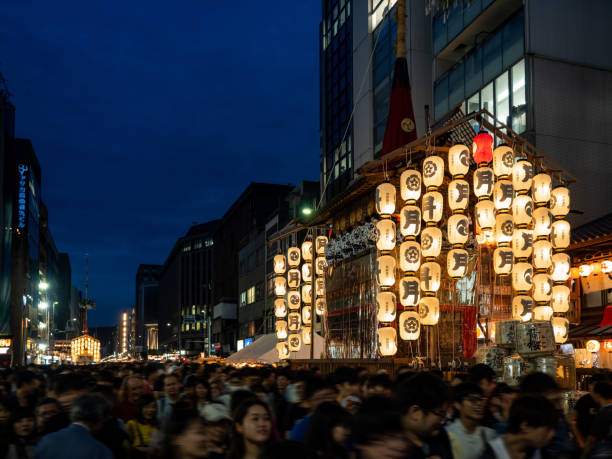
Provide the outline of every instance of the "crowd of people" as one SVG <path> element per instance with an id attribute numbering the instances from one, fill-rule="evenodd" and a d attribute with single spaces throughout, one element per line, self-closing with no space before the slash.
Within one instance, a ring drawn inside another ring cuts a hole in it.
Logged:
<path id="1" fill-rule="evenodd" d="M 384 459 L 407 458 L 473 459 L 484 458 L 612 458 L 612 379 L 606 374 L 593 376 L 588 391 L 568 413 L 562 409 L 562 392 L 553 378 L 541 372 L 525 375 L 517 389 L 498 382 L 492 369 L 480 363 L 444 382 L 441 372 L 401 368 L 394 377 L 382 372 L 371 374 L 364 368 L 340 367 L 325 376 L 317 369 L 291 371 L 286 368 L 261 367 L 240 369 L 216 364 L 164 364 L 134 363 L 76 367 L 33 367 L 0 371 L 0 459 L 52 458 L 121 459 L 171 458 L 286 459 Z"/>

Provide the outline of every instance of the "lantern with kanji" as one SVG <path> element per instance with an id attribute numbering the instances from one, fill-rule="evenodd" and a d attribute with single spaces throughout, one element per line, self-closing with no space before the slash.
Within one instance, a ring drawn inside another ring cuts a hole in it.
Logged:
<path id="1" fill-rule="evenodd" d="M 439 156 L 434 155 L 428 157 L 423 160 L 423 184 L 428 188 L 433 187 L 437 187 L 441 186 L 443 181 L 444 175 L 444 160 Z"/>
<path id="2" fill-rule="evenodd" d="M 383 217 L 392 215 L 395 211 L 396 203 L 396 189 L 394 185 L 388 182 L 385 182 L 377 186 L 376 193 L 376 209 L 379 215 L 383 216 Z"/>
<path id="3" fill-rule="evenodd" d="M 515 257 L 523 259 L 531 256 L 533 249 L 533 234 L 532 230 L 521 228 L 516 228 L 513 234 L 512 243 L 512 247 Z"/>
<path id="4" fill-rule="evenodd" d="M 399 326 L 400 338 L 403 340 L 415 340 L 419 339 L 420 333 L 420 322 L 418 313 L 415 311 L 405 311 L 400 314 L 399 319 Z"/>
<path id="5" fill-rule="evenodd" d="M 443 197 L 441 193 L 436 191 L 429 191 L 423 196 L 421 205 L 422 209 L 422 217 L 425 222 L 430 223 L 435 223 L 440 221 L 442 217 L 443 213 Z"/>
<path id="6" fill-rule="evenodd" d="M 492 195 L 494 188 L 494 176 L 493 169 L 489 167 L 479 167 L 474 173 L 473 178 L 473 182 L 474 194 L 479 198 L 489 197 Z"/>
<path id="7" fill-rule="evenodd" d="M 379 286 L 384 287 L 392 287 L 395 283 L 395 279 L 396 261 L 394 257 L 389 255 L 384 255 L 377 258 L 377 281 Z"/>
<path id="8" fill-rule="evenodd" d="M 310 327 L 303 327 L 302 330 L 302 340 L 303 344 L 308 345 L 312 344 L 312 328 Z"/>
<path id="9" fill-rule="evenodd" d="M 539 207 L 534 210 L 532 215 L 533 219 L 534 229 L 534 238 L 542 238 L 547 236 L 551 233 L 553 221 L 553 217 L 549 209 L 545 207 Z"/>
<path id="10" fill-rule="evenodd" d="M 507 213 L 498 213 L 495 218 L 495 238 L 498 244 L 504 246 L 510 245 L 513 236 L 514 230 L 514 224 L 512 215 Z"/>
<path id="11" fill-rule="evenodd" d="M 565 313 L 569 311 L 570 295 L 570 289 L 565 285 L 554 285 L 552 288 L 552 295 L 550 304 L 553 309 L 554 313 Z"/>
<path id="12" fill-rule="evenodd" d="M 477 223 L 481 230 L 485 231 L 490 230 L 495 226 L 495 208 L 493 202 L 489 200 L 483 200 L 476 203 L 475 210 Z"/>
<path id="13" fill-rule="evenodd" d="M 285 360 L 289 358 L 289 346 L 288 342 L 284 341 L 282 342 L 277 343 L 276 348 L 278 355 L 280 360 Z"/>
<path id="14" fill-rule="evenodd" d="M 380 322 L 391 322 L 395 320 L 396 314 L 396 298 L 395 294 L 389 291 L 382 291 L 377 294 L 376 298 L 377 306 L 377 320 Z"/>
<path id="15" fill-rule="evenodd" d="M 546 203 L 550 200 L 552 188 L 552 184 L 551 177 L 547 174 L 541 173 L 536 175 L 533 179 L 533 189 L 532 193 L 534 202 L 539 203 Z"/>
<path id="16" fill-rule="evenodd" d="M 299 331 L 299 330 L 301 326 L 301 314 L 298 312 L 290 312 L 287 317 L 288 327 L 289 331 L 294 332 Z"/>
<path id="17" fill-rule="evenodd" d="M 396 244 L 396 227 L 394 221 L 390 219 L 382 219 L 376 223 L 376 228 L 378 237 L 377 242 L 377 246 L 378 250 L 383 251 L 390 251 L 394 249 Z"/>
<path id="18" fill-rule="evenodd" d="M 512 271 L 513 265 L 513 257 L 514 257 L 512 249 L 508 247 L 498 247 L 494 252 L 493 263 L 494 261 L 494 270 L 496 274 L 504 276 L 510 275 Z"/>
<path id="19" fill-rule="evenodd" d="M 275 274 L 277 274 L 281 275 L 285 273 L 287 264 L 286 262 L 286 258 L 283 254 L 279 254 L 274 256 L 274 270 Z"/>
<path id="20" fill-rule="evenodd" d="M 565 187 L 558 187 L 553 189 L 551 193 L 550 206 L 551 213 L 556 217 L 565 217 L 569 213 L 570 207 L 570 197 L 569 190 Z"/>
<path id="21" fill-rule="evenodd" d="M 400 177 L 400 193 L 403 200 L 409 202 L 416 201 L 420 198 L 421 194 L 422 184 L 421 173 L 416 170 L 408 169 L 403 172 Z"/>
<path id="22" fill-rule="evenodd" d="M 536 270 L 547 270 L 552 264 L 552 247 L 551 243 L 546 240 L 537 240 L 533 246 L 533 265 Z"/>
<path id="23" fill-rule="evenodd" d="M 493 198 L 495 207 L 498 210 L 503 210 L 507 211 L 511 208 L 514 196 L 514 191 L 512 183 L 510 180 L 500 180 L 495 183 L 494 190 Z"/>
<path id="24" fill-rule="evenodd" d="M 536 306 L 534 309 L 534 320 L 540 320 L 549 321 L 551 318 L 553 314 L 553 310 L 550 306 L 544 305 L 542 306 Z"/>
<path id="25" fill-rule="evenodd" d="M 275 317 L 279 318 L 283 318 L 286 317 L 287 313 L 287 302 L 284 298 L 279 298 L 274 300 L 274 305 Z"/>
<path id="26" fill-rule="evenodd" d="M 493 152 L 493 166 L 494 172 L 497 177 L 503 178 L 510 177 L 512 173 L 514 162 L 514 154 L 511 147 L 503 145 L 496 148 Z"/>
<path id="27" fill-rule="evenodd" d="M 553 317 L 551 321 L 553 328 L 555 343 L 560 344 L 564 343 L 567 341 L 569 333 L 569 321 L 562 317 Z"/>
<path id="28" fill-rule="evenodd" d="M 306 285 L 302 285 L 301 292 L 302 301 L 307 304 L 313 303 L 312 302 L 312 284 L 304 284 Z"/>
<path id="29" fill-rule="evenodd" d="M 301 348 L 301 342 L 302 342 L 300 334 L 294 333 L 296 334 L 290 334 L 288 338 L 289 348 L 290 352 L 298 352 Z"/>
<path id="30" fill-rule="evenodd" d="M 551 233 L 550 238 L 552 245 L 555 249 L 563 249 L 568 247 L 570 243 L 570 225 L 568 221 L 564 220 L 556 220 L 552 225 L 552 229 Z"/>
<path id="31" fill-rule="evenodd" d="M 449 275 L 452 279 L 459 279 L 465 276 L 468 266 L 468 252 L 463 249 L 451 249 L 447 255 L 447 271 Z"/>
<path id="32" fill-rule="evenodd" d="M 448 154 L 448 165 L 449 171 L 452 176 L 465 176 L 469 170 L 470 162 L 470 155 L 469 150 L 467 146 L 460 144 L 450 147 Z"/>
<path id="33" fill-rule="evenodd" d="M 288 263 L 290 267 L 294 268 L 299 266 L 301 262 L 301 253 L 299 248 L 295 247 L 290 247 L 287 252 L 287 257 Z"/>
<path id="34" fill-rule="evenodd" d="M 301 255 L 305 263 L 306 262 L 311 262 L 313 259 L 313 245 L 312 241 L 307 240 L 302 243 L 301 250 Z"/>
<path id="35" fill-rule="evenodd" d="M 400 280 L 399 285 L 399 291 L 400 303 L 405 307 L 415 307 L 419 304 L 420 295 L 419 280 L 414 276 L 405 276 Z"/>
<path id="36" fill-rule="evenodd" d="M 296 289 L 300 286 L 301 280 L 301 273 L 300 269 L 294 268 L 293 268 L 288 271 L 287 276 L 287 283 L 290 289 Z"/>
<path id="37" fill-rule="evenodd" d="M 440 313 L 439 302 L 438 298 L 429 296 L 421 298 L 419 303 L 418 312 L 421 325 L 436 325 L 438 322 Z"/>
<path id="38" fill-rule="evenodd" d="M 305 325 L 310 325 L 312 322 L 312 310 L 311 306 L 304 306 L 302 309 L 302 323 Z"/>
<path id="39" fill-rule="evenodd" d="M 513 169 L 512 179 L 514 190 L 520 194 L 525 193 L 529 191 L 532 185 L 533 179 L 533 166 L 530 162 L 525 160 L 521 160 L 514 164 Z"/>
<path id="40" fill-rule="evenodd" d="M 302 280 L 302 281 L 307 283 L 312 282 L 313 277 L 312 274 L 312 264 L 310 263 L 304 263 L 301 268 Z"/>
<path id="41" fill-rule="evenodd" d="M 323 276 L 325 275 L 325 271 L 327 267 L 327 262 L 325 257 L 323 256 L 318 256 L 315 260 L 315 274 L 318 276 Z"/>
<path id="42" fill-rule="evenodd" d="M 533 314 L 534 302 L 530 296 L 526 295 L 518 295 L 513 297 L 512 304 L 512 318 L 518 320 L 525 322 L 531 320 Z"/>
<path id="43" fill-rule="evenodd" d="M 469 185 L 467 181 L 460 179 L 455 180 L 451 181 L 448 187 L 448 194 L 447 199 L 449 207 L 452 211 L 462 210 L 466 209 L 469 203 Z"/>
<path id="44" fill-rule="evenodd" d="M 390 356 L 394 355 L 397 351 L 397 337 L 396 333 L 395 328 L 391 327 L 382 327 L 377 330 L 378 341 L 378 345 L 379 351 L 382 356 Z"/>
<path id="45" fill-rule="evenodd" d="M 280 297 L 285 295 L 287 290 L 287 280 L 282 276 L 276 276 L 274 279 L 274 289 L 275 295 Z"/>
<path id="46" fill-rule="evenodd" d="M 420 233 L 421 229 L 421 212 L 420 208 L 414 205 L 407 205 L 402 208 L 400 212 L 400 231 L 403 237 L 412 237 L 416 236 Z"/>
<path id="47" fill-rule="evenodd" d="M 301 295 L 299 291 L 297 290 L 292 290 L 287 293 L 287 300 L 289 307 L 289 309 L 296 310 L 294 309 L 299 309 L 301 305 Z"/>
<path id="48" fill-rule="evenodd" d="M 548 274 L 544 273 L 538 273 L 533 276 L 533 297 L 536 303 L 548 302 L 551 300 L 553 287 L 553 282 L 551 278 Z"/>
<path id="49" fill-rule="evenodd" d="M 399 254 L 399 261 L 400 269 L 405 272 L 415 272 L 419 269 L 421 261 L 421 247 L 419 243 L 415 241 L 405 241 L 400 245 Z"/>
<path id="50" fill-rule="evenodd" d="M 316 315 L 321 316 L 325 314 L 327 310 L 325 298 L 318 298 L 315 302 L 315 309 Z"/>
<path id="51" fill-rule="evenodd" d="M 287 324 L 287 322 L 283 320 L 280 320 L 275 322 L 276 335 L 277 339 L 287 339 L 288 335 Z"/>
<path id="52" fill-rule="evenodd" d="M 437 292 L 440 286 L 441 278 L 441 269 L 439 264 L 435 262 L 427 262 L 423 263 L 420 269 L 420 286 L 422 291 L 429 292 Z"/>
<path id="53" fill-rule="evenodd" d="M 488 163 L 492 160 L 493 156 L 493 137 L 487 132 L 481 129 L 480 133 L 475 136 L 473 140 L 472 151 L 473 157 L 476 164 Z"/>
<path id="54" fill-rule="evenodd" d="M 532 223 L 533 211 L 533 203 L 531 198 L 527 195 L 519 195 L 514 198 L 512 206 L 512 210 L 515 226 L 529 225 Z"/>
<path id="55" fill-rule="evenodd" d="M 521 292 L 527 292 L 531 289 L 533 281 L 533 268 L 531 264 L 523 262 L 519 262 L 514 265 L 512 272 L 512 282 L 514 290 Z"/>
<path id="56" fill-rule="evenodd" d="M 451 244 L 456 245 L 461 245 L 466 243 L 468 239 L 469 235 L 469 221 L 466 215 L 460 214 L 455 214 L 449 217 L 447 225 L 448 239 Z"/>
<path id="57" fill-rule="evenodd" d="M 435 227 L 428 227 L 423 230 L 421 234 L 421 252 L 424 258 L 434 258 L 438 257 L 441 251 L 442 245 L 442 232 L 439 228 L 434 226 Z"/>
<path id="58" fill-rule="evenodd" d="M 325 247 L 327 246 L 328 240 L 327 236 L 317 236 L 315 239 L 315 251 L 317 255 L 322 256 L 325 254 Z"/>
<path id="59" fill-rule="evenodd" d="M 565 253 L 557 253 L 552 256 L 552 269 L 551 276 L 554 282 L 558 282 L 562 283 L 568 280 L 570 276 L 570 256 Z"/>

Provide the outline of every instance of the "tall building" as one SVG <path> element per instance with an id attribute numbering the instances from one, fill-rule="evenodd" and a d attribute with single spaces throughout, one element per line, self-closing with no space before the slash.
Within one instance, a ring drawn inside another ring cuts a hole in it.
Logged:
<path id="1" fill-rule="evenodd" d="M 135 290 L 136 294 L 135 303 L 136 327 L 136 352 L 138 352 L 158 349 L 158 319 L 157 298 L 160 274 L 162 269 L 161 265 L 140 264 L 137 270 Z"/>

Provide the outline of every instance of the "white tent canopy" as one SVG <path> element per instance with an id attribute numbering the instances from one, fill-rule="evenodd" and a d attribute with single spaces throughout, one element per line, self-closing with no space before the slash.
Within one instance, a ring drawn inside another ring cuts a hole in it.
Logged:
<path id="1" fill-rule="evenodd" d="M 246 362 L 279 363 L 278 354 L 276 348 L 278 340 L 274 334 L 270 334 L 260 337 L 248 346 L 226 358 L 225 361 L 231 363 Z M 320 358 L 324 352 L 325 340 L 319 335 L 314 333 L 314 347 L 313 358 Z M 310 345 L 303 344 L 299 352 L 290 352 L 290 359 L 310 359 L 311 354 Z"/>

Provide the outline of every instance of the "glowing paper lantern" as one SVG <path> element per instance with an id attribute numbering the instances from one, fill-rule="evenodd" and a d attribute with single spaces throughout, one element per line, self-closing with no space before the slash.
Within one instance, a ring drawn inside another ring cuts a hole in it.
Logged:
<path id="1" fill-rule="evenodd" d="M 418 313 L 413 311 L 405 311 L 400 314 L 399 319 L 399 326 L 400 338 L 403 340 L 417 340 L 420 335 L 420 322 Z"/>
<path id="2" fill-rule="evenodd" d="M 376 189 L 376 209 L 379 215 L 384 216 L 388 216 L 392 215 L 395 211 L 396 201 L 396 189 L 394 185 L 390 183 L 386 182 L 379 185 Z"/>
<path id="3" fill-rule="evenodd" d="M 570 208 L 570 197 L 569 190 L 565 187 L 558 187 L 553 189 L 551 193 L 550 206 L 551 213 L 556 217 L 562 217 L 566 216 L 569 212 Z"/>
<path id="4" fill-rule="evenodd" d="M 316 315 L 321 316 L 325 314 L 327 310 L 326 305 L 326 301 L 324 298 L 320 298 L 316 300 L 315 305 L 315 309 Z"/>
<path id="5" fill-rule="evenodd" d="M 420 319 L 420 323 L 423 325 L 436 325 L 438 322 L 440 313 L 439 302 L 438 298 L 429 296 L 421 298 L 419 304 L 418 311 Z"/>
<path id="6" fill-rule="evenodd" d="M 305 327 L 303 328 L 302 329 L 302 340 L 303 344 L 308 345 L 310 345 L 312 341 L 312 328 L 310 327 Z"/>
<path id="7" fill-rule="evenodd" d="M 579 269 L 579 275 L 583 277 L 587 277 L 588 276 L 592 273 L 593 269 L 591 265 L 583 264 L 585 265 L 580 265 L 578 269 Z"/>
<path id="8" fill-rule="evenodd" d="M 326 269 L 328 265 L 327 264 L 326 258 L 324 256 L 320 256 L 315 259 L 315 272 L 317 276 L 324 276 L 325 274 Z"/>
<path id="9" fill-rule="evenodd" d="M 441 279 L 441 269 L 439 264 L 435 262 L 427 262 L 422 265 L 420 269 L 420 286 L 422 291 L 429 292 L 435 292 L 439 290 Z"/>
<path id="10" fill-rule="evenodd" d="M 495 179 L 493 169 L 488 167 L 480 167 L 474 172 L 473 177 L 473 181 L 474 193 L 478 198 L 491 196 L 493 192 Z"/>
<path id="11" fill-rule="evenodd" d="M 312 308 L 309 306 L 304 306 L 302 309 L 302 323 L 305 325 L 310 325 L 312 322 Z"/>
<path id="12" fill-rule="evenodd" d="M 569 247 L 570 242 L 570 225 L 568 221 L 564 220 L 556 220 L 552 225 L 552 229 L 551 233 L 550 238 L 553 248 L 557 249 L 561 249 Z"/>
<path id="13" fill-rule="evenodd" d="M 286 339 L 288 338 L 287 322 L 283 320 L 275 321 L 276 336 L 279 340 Z"/>
<path id="14" fill-rule="evenodd" d="M 534 305 L 534 301 L 530 296 L 524 295 L 518 295 L 513 298 L 512 303 L 512 318 L 516 320 L 520 320 L 524 322 L 531 320 L 533 313 Z"/>
<path id="15" fill-rule="evenodd" d="M 525 160 L 522 160 L 514 164 L 512 178 L 514 190 L 518 192 L 524 192 L 529 191 L 532 185 L 534 172 L 533 170 L 533 166 L 530 162 Z"/>
<path id="16" fill-rule="evenodd" d="M 549 201 L 551 196 L 552 186 L 552 181 L 550 175 L 543 173 L 541 173 L 536 175 L 533 179 L 533 198 L 534 202 L 539 203 L 545 203 Z"/>
<path id="17" fill-rule="evenodd" d="M 529 225 L 532 223 L 533 205 L 532 199 L 526 195 L 519 195 L 513 200 L 512 209 L 513 216 L 514 222 L 516 226 L 525 225 Z"/>
<path id="18" fill-rule="evenodd" d="M 449 148 L 448 156 L 449 170 L 452 176 L 465 176 L 469 170 L 470 162 L 470 154 L 469 150 L 467 146 L 461 144 L 457 144 Z"/>
<path id="19" fill-rule="evenodd" d="M 493 152 L 493 167 L 495 175 L 499 177 L 508 177 L 512 175 L 512 173 L 514 162 L 514 155 L 513 151 L 510 147 L 506 146 L 498 146 Z"/>
<path id="20" fill-rule="evenodd" d="M 560 317 L 553 317 L 551 321 L 553 328 L 555 343 L 560 344 L 564 343 L 567 341 L 569 333 L 569 322 L 567 319 Z"/>
<path id="21" fill-rule="evenodd" d="M 390 356 L 394 355 L 397 351 L 397 337 L 395 329 L 392 327 L 382 327 L 377 330 L 378 342 L 378 347 L 379 351 L 382 356 Z"/>
<path id="22" fill-rule="evenodd" d="M 401 279 L 399 285 L 399 289 L 400 303 L 405 307 L 415 307 L 418 305 L 420 297 L 419 280 L 414 276 L 406 276 Z"/>
<path id="23" fill-rule="evenodd" d="M 382 219 L 376 223 L 376 228 L 378 237 L 377 240 L 377 249 L 381 251 L 390 251 L 394 249 L 396 244 L 396 227 L 394 221 L 390 219 Z"/>
<path id="24" fill-rule="evenodd" d="M 380 287 L 392 287 L 395 283 L 395 278 L 396 262 L 394 257 L 389 255 L 384 255 L 377 258 L 377 281 Z"/>
<path id="25" fill-rule="evenodd" d="M 287 303 L 285 299 L 280 298 L 274 300 L 274 306 L 275 316 L 279 318 L 282 318 L 286 317 L 287 313 Z"/>
<path id="26" fill-rule="evenodd" d="M 538 207 L 533 211 L 534 235 L 535 238 L 543 237 L 547 236 L 551 233 L 553 221 L 553 217 L 549 209 L 545 207 Z"/>
<path id="27" fill-rule="evenodd" d="M 442 217 L 444 205 L 442 194 L 436 191 L 426 192 L 422 199 L 422 217 L 424 221 L 429 222 L 439 222 Z"/>
<path id="28" fill-rule="evenodd" d="M 487 163 L 491 161 L 493 157 L 493 138 L 487 131 L 482 131 L 473 138 L 472 152 L 474 160 L 477 164 Z"/>
<path id="29" fill-rule="evenodd" d="M 608 273 L 612 272 L 612 261 L 606 260 L 601 262 L 601 271 L 604 273 Z M 569 263 L 569 255 L 568 257 L 568 265 Z"/>
<path id="30" fill-rule="evenodd" d="M 288 338 L 289 348 L 290 352 L 298 352 L 301 348 L 302 339 L 301 341 L 301 335 L 296 333 L 297 334 L 290 334 Z"/>
<path id="31" fill-rule="evenodd" d="M 301 326 L 301 316 L 299 312 L 290 312 L 287 317 L 288 327 L 289 331 L 294 332 L 299 330 Z"/>
<path id="32" fill-rule="evenodd" d="M 420 233 L 421 229 L 421 211 L 419 207 L 412 205 L 407 205 L 402 208 L 400 212 L 400 231 L 403 237 L 411 237 L 416 236 Z"/>
<path id="33" fill-rule="evenodd" d="M 311 262 L 313 258 L 313 245 L 312 241 L 304 241 L 302 244 L 301 249 L 301 253 L 302 257 L 305 262 Z"/>
<path id="34" fill-rule="evenodd" d="M 468 252 L 463 249 L 453 249 L 448 252 L 447 257 L 447 271 L 449 275 L 452 279 L 459 279 L 465 276 L 468 266 Z M 423 325 L 425 323 L 422 321 Z"/>
<path id="35" fill-rule="evenodd" d="M 442 232 L 439 228 L 435 227 L 427 227 L 422 231 L 421 236 L 421 252 L 424 258 L 434 258 L 440 255 L 442 245 Z"/>
<path id="36" fill-rule="evenodd" d="M 292 267 L 298 267 L 301 261 L 301 254 L 300 250 L 296 247 L 290 247 L 287 252 L 287 257 L 289 266 Z"/>
<path id="37" fill-rule="evenodd" d="M 325 254 L 325 247 L 327 246 L 328 242 L 328 237 L 326 236 L 317 236 L 315 239 L 315 250 L 317 255 L 321 255 L 321 256 Z"/>
<path id="38" fill-rule="evenodd" d="M 310 284 L 305 284 L 307 285 L 303 285 L 301 289 L 301 293 L 302 299 L 304 303 L 308 304 L 312 303 L 312 285 Z"/>
<path id="39" fill-rule="evenodd" d="M 534 309 L 534 320 L 545 320 L 547 321 L 551 319 L 553 312 L 552 308 L 549 306 L 536 306 Z"/>
<path id="40" fill-rule="evenodd" d="M 552 269 L 551 276 L 554 282 L 564 282 L 568 280 L 570 276 L 570 256 L 565 253 L 557 253 L 552 256 Z"/>
<path id="41" fill-rule="evenodd" d="M 403 200 L 408 202 L 412 201 L 416 201 L 420 198 L 421 194 L 422 184 L 421 174 L 419 171 L 408 169 L 401 174 L 400 179 L 400 193 Z"/>
<path id="42" fill-rule="evenodd" d="M 552 296 L 550 304 L 553 309 L 554 313 L 564 313 L 569 311 L 570 297 L 570 290 L 568 286 L 562 285 L 555 285 L 552 289 Z"/>
<path id="43" fill-rule="evenodd" d="M 511 243 L 514 232 L 514 224 L 512 215 L 506 213 L 496 214 L 495 223 L 495 238 L 498 244 L 503 245 L 508 245 Z"/>
<path id="44" fill-rule="evenodd" d="M 287 288 L 287 282 L 284 276 L 278 276 L 274 278 L 274 291 L 276 296 L 283 296 L 286 294 Z"/>
<path id="45" fill-rule="evenodd" d="M 479 227 L 484 231 L 491 230 L 495 225 L 495 208 L 493 202 L 489 200 L 484 200 L 476 203 L 475 210 L 477 222 Z"/>
<path id="46" fill-rule="evenodd" d="M 514 290 L 521 292 L 522 291 L 526 292 L 530 290 L 532 286 L 533 280 L 533 266 L 529 263 L 520 262 L 515 264 L 512 271 L 512 282 Z"/>
<path id="47" fill-rule="evenodd" d="M 532 255 L 533 247 L 533 234 L 532 230 L 515 228 L 513 235 L 512 242 L 512 247 L 514 254 L 516 258 L 527 258 Z"/>
<path id="48" fill-rule="evenodd" d="M 309 263 L 303 263 L 301 269 L 302 278 L 303 282 L 312 282 L 313 275 L 312 274 L 312 265 Z"/>
<path id="49" fill-rule="evenodd" d="M 279 254 L 274 256 L 274 272 L 277 274 L 281 275 L 285 273 L 287 265 L 285 256 L 281 254 Z"/>
<path id="50" fill-rule="evenodd" d="M 586 342 L 586 350 L 593 353 L 599 352 L 600 348 L 600 343 L 596 340 L 590 340 Z"/>
<path id="51" fill-rule="evenodd" d="M 546 240 L 538 240 L 534 243 L 533 250 L 533 265 L 536 270 L 540 270 L 547 269 L 552 266 L 552 246 L 550 242 Z"/>
<path id="52" fill-rule="evenodd" d="M 276 348 L 280 360 L 285 360 L 289 358 L 289 346 L 287 342 L 281 342 L 277 343 Z"/>
<path id="53" fill-rule="evenodd" d="M 468 182 L 464 180 L 458 179 L 450 182 L 448 189 L 448 197 L 447 197 L 449 208 L 454 211 L 466 209 L 469 203 L 469 186 Z"/>
<path id="54" fill-rule="evenodd" d="M 438 187 L 443 184 L 444 172 L 444 160 L 439 156 L 430 156 L 424 159 L 423 164 L 423 183 L 427 188 L 432 187 Z"/>
<path id="55" fill-rule="evenodd" d="M 299 309 L 301 305 L 301 295 L 299 291 L 297 290 L 290 290 L 287 295 L 287 300 L 289 307 L 292 310 Z"/>
<path id="56" fill-rule="evenodd" d="M 315 294 L 317 297 L 321 297 L 325 296 L 326 292 L 326 287 L 325 278 L 317 278 L 314 283 L 315 287 Z"/>
<path id="57" fill-rule="evenodd" d="M 383 291 L 378 293 L 376 297 L 377 307 L 377 320 L 380 322 L 391 322 L 395 320 L 396 314 L 396 297 L 394 293 L 387 291 Z"/>
<path id="58" fill-rule="evenodd" d="M 501 275 L 508 275 L 512 272 L 513 266 L 513 252 L 511 248 L 505 247 L 499 247 L 494 252 L 494 270 L 496 274 Z"/>
<path id="59" fill-rule="evenodd" d="M 514 189 L 511 181 L 507 180 L 500 180 L 494 184 L 494 189 L 493 198 L 496 210 L 509 210 L 512 204 L 514 196 Z"/>
<path id="60" fill-rule="evenodd" d="M 536 303 L 544 302 L 548 302 L 552 299 L 553 282 L 551 278 L 548 274 L 538 273 L 533 276 L 533 293 L 532 295 Z"/>
<path id="61" fill-rule="evenodd" d="M 293 268 L 288 271 L 287 276 L 287 283 L 289 287 L 290 288 L 295 289 L 299 287 L 301 282 L 301 273 L 300 269 L 294 268 Z"/>
<path id="62" fill-rule="evenodd" d="M 400 269 L 405 272 L 415 272 L 419 269 L 421 261 L 421 251 L 420 244 L 415 241 L 406 241 L 401 244 L 399 251 L 399 261 Z"/>
<path id="63" fill-rule="evenodd" d="M 456 214 L 449 217 L 447 225 L 448 237 L 449 242 L 454 245 L 461 245 L 466 243 L 468 239 L 469 235 L 469 221 L 467 216 L 460 214 Z"/>

